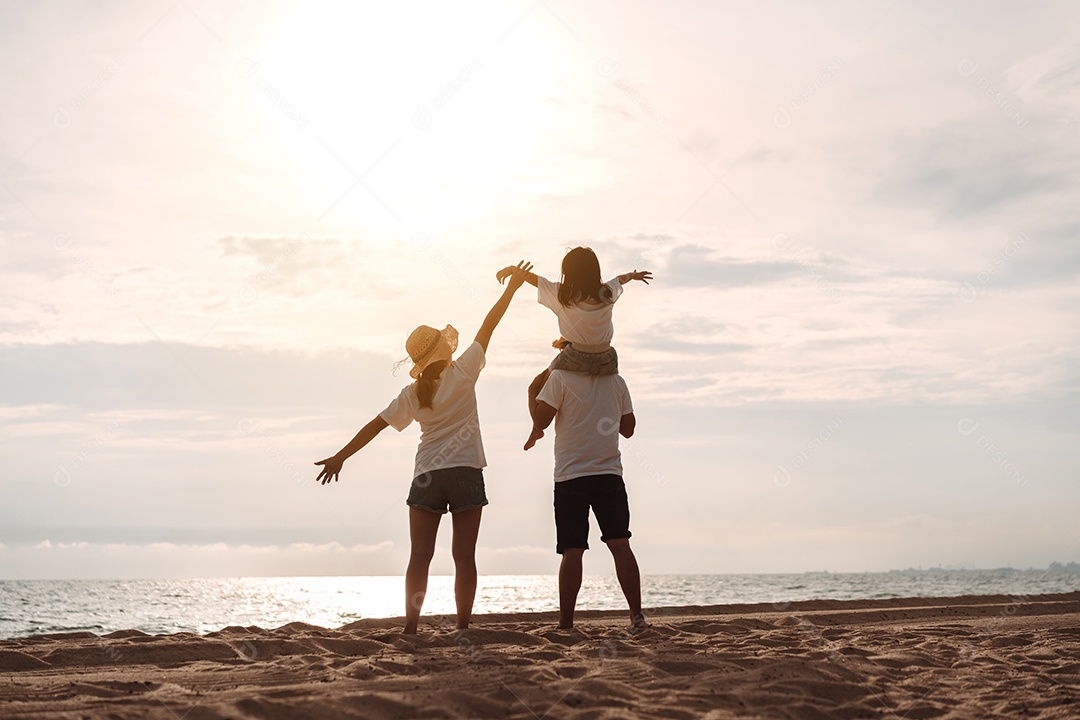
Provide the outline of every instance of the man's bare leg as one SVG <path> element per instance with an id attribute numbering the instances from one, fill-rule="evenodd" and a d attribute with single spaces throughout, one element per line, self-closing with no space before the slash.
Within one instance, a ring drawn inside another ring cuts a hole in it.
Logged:
<path id="1" fill-rule="evenodd" d="M 544 434 L 543 430 L 536 426 L 536 411 L 538 402 L 537 397 L 544 386 L 550 374 L 550 370 L 546 369 L 535 377 L 528 387 L 528 405 L 530 414 L 533 424 L 529 437 L 524 446 L 524 450 L 530 449 Z"/>
<path id="2" fill-rule="evenodd" d="M 434 553 L 436 537 L 441 515 L 430 511 L 409 507 L 411 552 L 405 578 L 406 596 L 406 622 L 403 632 L 407 634 L 416 634 L 422 606 L 426 593 L 429 565 Z"/>
<path id="3" fill-rule="evenodd" d="M 457 611 L 457 629 L 464 629 L 469 627 L 477 585 L 477 574 L 475 551 L 481 517 L 482 507 L 470 510 L 462 510 L 452 515 L 453 529 L 452 551 L 455 564 L 455 595 Z"/>
<path id="4" fill-rule="evenodd" d="M 573 627 L 575 609 L 577 596 L 582 582 L 584 548 L 569 548 L 564 550 L 559 572 L 560 619 L 558 628 L 563 629 L 569 629 Z"/>
<path id="5" fill-rule="evenodd" d="M 617 577 L 624 595 L 628 603 L 632 628 L 642 628 L 647 625 L 641 607 L 641 585 L 639 568 L 628 539 L 613 539 L 606 543 L 614 559 Z"/>

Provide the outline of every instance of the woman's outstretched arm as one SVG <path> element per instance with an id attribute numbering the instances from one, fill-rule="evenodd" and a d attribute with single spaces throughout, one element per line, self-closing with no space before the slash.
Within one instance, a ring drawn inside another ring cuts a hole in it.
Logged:
<path id="1" fill-rule="evenodd" d="M 324 485 L 332 480 L 337 481 L 344 461 L 365 446 L 384 429 L 389 425 L 381 416 L 377 416 L 364 426 L 345 447 L 333 456 L 317 462 L 314 464 L 324 466 L 316 480 Z"/>
<path id="2" fill-rule="evenodd" d="M 486 354 L 492 332 L 501 320 L 507 309 L 514 294 L 526 280 L 532 268 L 531 263 L 523 261 L 512 269 L 507 286 L 502 295 L 490 310 L 475 337 L 475 341 L 480 344 Z"/>

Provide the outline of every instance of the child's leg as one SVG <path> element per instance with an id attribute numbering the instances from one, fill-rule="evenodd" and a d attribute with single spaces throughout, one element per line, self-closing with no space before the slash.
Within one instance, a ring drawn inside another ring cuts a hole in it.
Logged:
<path id="1" fill-rule="evenodd" d="M 543 430 L 539 429 L 535 424 L 538 401 L 538 396 L 550 375 L 550 369 L 546 369 L 538 374 L 530 384 L 528 390 L 528 405 L 530 414 L 533 424 L 529 437 L 524 446 L 525 451 L 529 449 L 544 435 Z"/>
<path id="2" fill-rule="evenodd" d="M 538 395 L 546 383 L 550 375 L 550 369 L 545 369 L 535 377 L 528 387 L 528 403 L 530 418 L 535 422 Z"/>

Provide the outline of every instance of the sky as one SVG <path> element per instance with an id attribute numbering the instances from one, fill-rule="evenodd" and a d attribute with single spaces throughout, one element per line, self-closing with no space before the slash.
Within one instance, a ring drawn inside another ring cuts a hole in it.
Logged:
<path id="1" fill-rule="evenodd" d="M 313 462 L 333 454 L 407 384 L 392 368 L 414 326 L 455 324 L 467 344 L 501 291 L 494 271 L 525 258 L 554 281 L 565 250 L 583 244 L 597 251 L 605 276 L 649 268 L 653 284 L 632 283 L 615 308 L 616 344 L 639 424 L 622 448 L 636 550 L 644 574 L 879 571 L 912 567 L 1040 567 L 1080 560 L 1077 470 L 1080 362 L 1080 10 L 1074 3 L 930 3 L 907 1 L 813 3 L 325 2 L 0 2 L 0 291 L 0 579 L 402 574 L 408 556 L 406 497 L 419 428 L 385 432 L 345 465 L 339 484 L 318 486 Z M 527 382 L 551 360 L 556 319 L 524 288 L 495 332 L 478 388 L 489 500 L 479 537 L 481 574 L 554 573 L 551 437 L 525 454 Z M 613 572 L 595 529 L 586 572 Z M 452 573 L 446 526 L 431 571 Z"/>

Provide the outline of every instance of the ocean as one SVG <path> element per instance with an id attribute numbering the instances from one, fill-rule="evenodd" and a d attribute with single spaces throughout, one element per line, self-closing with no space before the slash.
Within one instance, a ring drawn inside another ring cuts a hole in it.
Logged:
<path id="1" fill-rule="evenodd" d="M 182 632 L 206 633 L 232 625 L 255 625 L 268 629 L 296 621 L 334 628 L 361 618 L 393 617 L 403 615 L 403 578 L 399 576 L 365 576 L 357 577 L 290 577 L 166 580 L 0 580 L 0 640 L 49 633 L 85 631 L 101 634 L 129 628 L 155 635 Z M 999 594 L 1022 596 L 1080 590 L 1080 573 L 1049 570 L 948 570 L 934 569 L 868 573 L 736 574 L 724 575 L 659 575 L 643 577 L 643 603 L 646 608 L 654 607 L 768 602 L 777 603 L 815 599 L 874 599 L 917 596 L 938 597 L 972 594 Z M 480 577 L 474 613 L 551 611 L 557 609 L 557 579 L 553 576 L 504 575 Z M 625 609 L 625 605 L 615 576 L 586 576 L 579 598 L 579 609 Z M 453 579 L 449 576 L 432 576 L 424 609 L 425 615 L 453 614 Z"/>

